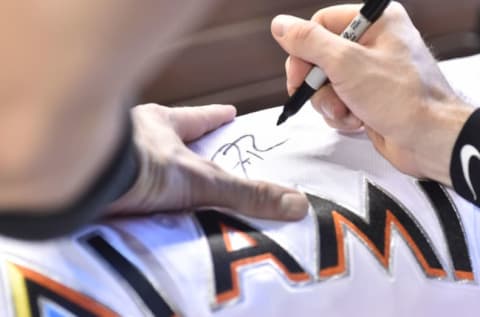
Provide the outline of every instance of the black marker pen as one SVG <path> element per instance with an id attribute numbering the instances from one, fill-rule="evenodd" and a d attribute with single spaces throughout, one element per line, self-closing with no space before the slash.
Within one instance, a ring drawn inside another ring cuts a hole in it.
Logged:
<path id="1" fill-rule="evenodd" d="M 324 72 L 318 67 L 314 67 L 307 76 L 304 82 L 291 98 L 287 102 L 285 105 L 282 113 L 278 120 L 277 125 L 284 123 L 287 119 L 297 113 L 301 108 L 313 95 L 320 88 L 326 83 L 328 79 Z M 365 4 L 360 11 L 359 15 L 354 19 L 341 35 L 344 38 L 356 42 L 367 30 L 383 13 L 389 4 L 391 0 L 367 0 Z"/>

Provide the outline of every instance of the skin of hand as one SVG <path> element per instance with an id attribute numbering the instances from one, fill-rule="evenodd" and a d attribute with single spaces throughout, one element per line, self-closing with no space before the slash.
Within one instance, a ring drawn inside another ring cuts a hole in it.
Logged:
<path id="1" fill-rule="evenodd" d="M 128 193 L 110 206 L 108 214 L 132 214 L 167 211 L 167 212 L 191 210 L 213 206 L 228 212 L 235 212 L 258 218 L 284 220 L 297 220 L 303 218 L 308 210 L 308 202 L 305 196 L 293 190 L 264 182 L 252 181 L 239 178 L 227 173 L 213 163 L 200 157 L 186 147 L 185 142 L 190 142 L 234 119 L 237 110 L 231 106 L 217 105 L 198 107 L 170 108 L 152 104 L 134 107 L 131 111 L 135 130 L 135 138 L 140 166 L 138 181 Z"/>
<path id="2" fill-rule="evenodd" d="M 434 58 L 411 21 L 406 11 L 399 3 L 393 2 L 378 21 L 373 24 L 357 44 L 338 36 L 360 11 L 360 5 L 343 5 L 326 8 L 317 12 L 310 21 L 284 15 L 276 17 L 272 23 L 272 32 L 274 37 L 290 56 L 286 61 L 287 87 L 290 95 L 300 86 L 313 65 L 319 66 L 330 79 L 330 83 L 319 90 L 311 100 L 315 109 L 322 114 L 329 125 L 342 131 L 355 131 L 363 127 L 377 150 L 399 170 L 413 176 L 432 179 L 451 186 L 449 171 L 451 155 L 455 141 L 463 125 L 474 109 L 465 104 L 456 95 L 440 71 Z"/>

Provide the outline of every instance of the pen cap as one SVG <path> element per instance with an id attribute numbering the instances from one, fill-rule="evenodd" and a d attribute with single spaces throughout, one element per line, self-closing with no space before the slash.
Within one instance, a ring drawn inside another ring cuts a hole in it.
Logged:
<path id="1" fill-rule="evenodd" d="M 372 23 L 376 21 L 382 15 L 384 11 L 388 6 L 390 4 L 391 0 L 366 0 L 364 5 L 360 11 L 362 15 Z"/>

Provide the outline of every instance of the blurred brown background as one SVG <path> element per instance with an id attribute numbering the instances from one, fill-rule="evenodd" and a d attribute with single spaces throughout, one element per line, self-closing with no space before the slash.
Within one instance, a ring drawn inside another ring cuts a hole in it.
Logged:
<path id="1" fill-rule="evenodd" d="M 240 1 L 222 0 L 205 22 L 195 33 L 183 42 L 182 47 L 167 67 L 149 83 L 142 97 L 142 102 L 155 102 L 165 105 L 195 105 L 217 103 L 234 104 L 243 113 L 282 104 L 286 101 L 284 66 L 286 56 L 270 35 L 270 22 L 275 15 L 285 13 L 310 18 L 319 8 L 349 1 L 317 0 L 244 0 Z M 419 28 L 438 59 L 445 59 L 480 52 L 480 0 L 401 0 L 409 12 L 415 24 Z"/>

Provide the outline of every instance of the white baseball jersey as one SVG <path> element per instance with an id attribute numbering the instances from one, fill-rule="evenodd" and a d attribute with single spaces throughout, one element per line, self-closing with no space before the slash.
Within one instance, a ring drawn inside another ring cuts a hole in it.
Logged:
<path id="1" fill-rule="evenodd" d="M 376 152 L 364 134 L 341 134 L 327 127 L 310 106 L 305 108 L 282 127 L 274 127 L 281 108 L 276 108 L 244 116 L 190 146 L 196 152 L 214 161 L 227 170 L 242 177 L 269 180 L 307 192 L 311 207 L 308 216 L 301 221 L 290 223 L 258 220 L 223 214 L 213 209 L 194 214 L 153 216 L 111 220 L 92 225 L 66 238 L 38 243 L 0 238 L 0 316 L 43 316 L 47 317 L 76 316 L 403 316 L 480 316 L 480 310 L 480 231 L 480 210 L 436 183 L 416 180 L 398 172 Z M 456 71 L 462 67 L 463 76 L 473 79 L 480 68 L 480 56 L 442 65 L 457 89 L 466 78 L 459 78 Z M 467 90 L 463 93 L 473 101 L 478 97 Z M 476 74 L 473 65 L 464 73 L 462 66 L 478 64 Z"/>

